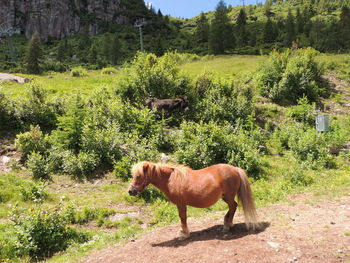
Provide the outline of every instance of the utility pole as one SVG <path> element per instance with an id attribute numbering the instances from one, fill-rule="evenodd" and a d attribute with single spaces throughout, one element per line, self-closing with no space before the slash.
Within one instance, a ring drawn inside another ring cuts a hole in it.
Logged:
<path id="1" fill-rule="evenodd" d="M 134 27 L 135 27 L 139 29 L 140 41 L 140 47 L 141 51 L 144 51 L 143 38 L 143 36 L 142 27 L 148 23 L 144 20 L 146 19 L 140 19 L 135 22 Z"/>

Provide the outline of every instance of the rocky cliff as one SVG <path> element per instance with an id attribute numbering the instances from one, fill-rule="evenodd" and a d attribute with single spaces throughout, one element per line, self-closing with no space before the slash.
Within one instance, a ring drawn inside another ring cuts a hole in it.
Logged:
<path id="1" fill-rule="evenodd" d="M 39 32 L 43 39 L 50 35 L 54 38 L 58 39 L 76 34 L 88 30 L 91 36 L 102 32 L 108 23 L 127 24 L 133 23 L 135 18 L 130 15 L 132 10 L 127 9 L 137 6 L 146 9 L 143 0 L 0 0 L 0 25 L 4 28 L 19 28 L 24 35 L 30 39 L 35 31 Z"/>

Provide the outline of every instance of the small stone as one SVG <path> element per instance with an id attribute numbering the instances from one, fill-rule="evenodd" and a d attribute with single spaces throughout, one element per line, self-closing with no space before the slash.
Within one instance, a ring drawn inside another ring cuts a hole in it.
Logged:
<path id="1" fill-rule="evenodd" d="M 336 223 L 333 221 L 330 222 L 331 225 L 335 225 Z"/>
<path id="2" fill-rule="evenodd" d="M 268 245 L 274 248 L 278 248 L 279 246 L 279 244 L 274 242 L 267 242 Z"/>

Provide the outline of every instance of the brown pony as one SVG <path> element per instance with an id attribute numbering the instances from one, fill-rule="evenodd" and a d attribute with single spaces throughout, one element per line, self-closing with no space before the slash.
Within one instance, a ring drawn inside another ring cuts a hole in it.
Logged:
<path id="1" fill-rule="evenodd" d="M 182 239 L 189 237 L 190 233 L 187 224 L 187 205 L 200 208 L 206 208 L 212 206 L 221 198 L 228 204 L 229 210 L 225 216 L 224 221 L 224 230 L 228 231 L 233 224 L 233 218 L 237 207 L 237 203 L 234 199 L 236 194 L 243 207 L 244 214 L 247 227 L 253 229 L 258 225 L 256 212 L 248 179 L 245 171 L 240 168 L 225 164 L 217 164 L 197 171 L 185 166 L 154 163 L 144 161 L 133 166 L 132 171 L 133 179 L 128 191 L 130 195 L 134 196 L 141 192 L 150 184 L 152 184 L 163 192 L 169 200 L 177 206 L 182 228 L 180 232 Z"/>

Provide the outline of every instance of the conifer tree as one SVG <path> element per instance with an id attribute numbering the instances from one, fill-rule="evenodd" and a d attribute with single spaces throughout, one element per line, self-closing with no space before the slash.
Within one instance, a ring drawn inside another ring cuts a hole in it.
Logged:
<path id="1" fill-rule="evenodd" d="M 230 23 L 229 24 L 229 19 L 227 13 L 227 8 L 225 2 L 221 0 L 217 5 L 213 20 L 210 27 L 209 40 L 209 48 L 211 53 L 216 54 L 222 54 L 225 50 L 229 48 L 233 48 L 234 44 L 234 39 L 232 27 Z"/>
<path id="2" fill-rule="evenodd" d="M 301 14 L 300 8 L 298 6 L 297 10 L 296 19 L 296 28 L 297 34 L 302 34 L 304 31 L 304 25 L 305 23 L 303 18 Z"/>
<path id="3" fill-rule="evenodd" d="M 339 25 L 339 38 L 341 47 L 345 49 L 349 49 L 350 47 L 350 11 L 349 7 L 345 6 L 343 6 L 341 10 Z"/>
<path id="4" fill-rule="evenodd" d="M 88 55 L 88 59 L 89 63 L 95 64 L 97 63 L 98 53 L 98 49 L 96 44 L 94 42 L 90 47 Z"/>
<path id="5" fill-rule="evenodd" d="M 32 74 L 39 74 L 40 72 L 40 66 L 39 64 L 43 54 L 40 43 L 40 36 L 38 32 L 36 31 L 33 35 L 31 40 L 30 40 L 28 45 L 27 48 L 25 56 L 25 60 L 24 60 L 27 73 Z"/>
<path id="6" fill-rule="evenodd" d="M 246 33 L 247 16 L 245 11 L 246 10 L 242 8 L 239 13 L 236 24 L 236 44 L 241 47 L 245 46 L 247 43 L 247 31 Z"/>
<path id="7" fill-rule="evenodd" d="M 286 23 L 286 27 L 287 41 L 288 45 L 291 45 L 292 42 L 296 40 L 295 28 L 294 17 L 290 9 L 289 9 L 287 18 Z"/>
<path id="8" fill-rule="evenodd" d="M 57 52 L 56 59 L 61 62 L 62 62 L 67 58 L 68 48 L 67 39 L 63 39 L 65 40 L 61 40 L 58 47 Z"/>
<path id="9" fill-rule="evenodd" d="M 109 33 L 105 35 L 103 39 L 102 48 L 102 53 L 104 57 L 107 61 L 110 61 L 110 55 L 111 45 L 112 39 L 110 34 Z"/>
<path id="10" fill-rule="evenodd" d="M 275 41 L 276 35 L 275 37 L 275 32 L 273 23 L 270 18 L 269 16 L 268 19 L 265 25 L 263 34 L 264 42 L 269 43 L 271 43 Z"/>
<path id="11" fill-rule="evenodd" d="M 157 56 L 161 56 L 164 55 L 164 49 L 161 37 L 159 34 L 155 40 L 154 45 L 154 52 Z"/>
<path id="12" fill-rule="evenodd" d="M 201 43 L 205 43 L 208 42 L 209 34 L 209 25 L 208 20 L 203 12 L 200 15 L 199 19 L 197 20 L 196 33 L 196 37 L 197 41 Z"/>
<path id="13" fill-rule="evenodd" d="M 110 60 L 113 65 L 117 64 L 121 56 L 121 45 L 119 39 L 117 35 L 116 35 L 112 37 L 112 39 L 109 50 Z"/>

